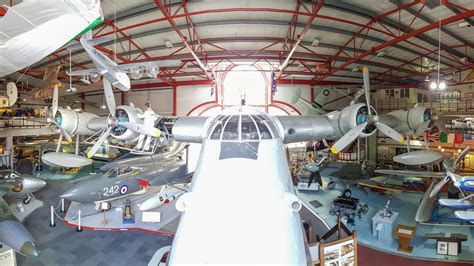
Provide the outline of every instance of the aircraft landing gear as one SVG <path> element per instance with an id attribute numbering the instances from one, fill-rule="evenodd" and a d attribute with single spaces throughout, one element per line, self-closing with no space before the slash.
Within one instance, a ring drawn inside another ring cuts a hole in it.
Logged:
<path id="1" fill-rule="evenodd" d="M 33 198 L 34 197 L 30 194 L 26 194 L 28 195 L 21 201 L 26 205 L 29 204 Z"/>

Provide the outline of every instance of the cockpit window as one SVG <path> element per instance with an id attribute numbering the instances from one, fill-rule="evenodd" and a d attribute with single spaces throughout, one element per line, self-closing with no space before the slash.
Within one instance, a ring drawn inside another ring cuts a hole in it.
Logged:
<path id="1" fill-rule="evenodd" d="M 275 138 L 277 134 L 276 128 L 272 120 L 263 115 L 251 115 L 240 114 L 236 115 L 223 115 L 217 116 L 215 120 L 211 122 L 208 132 L 208 138 L 213 140 L 242 141 L 257 141 Z"/>
<path id="2" fill-rule="evenodd" d="M 109 170 L 106 175 L 107 175 L 108 178 L 115 178 L 117 177 L 117 173 L 116 168 L 113 168 Z"/>
<path id="3" fill-rule="evenodd" d="M 222 134 L 222 130 L 225 123 L 228 119 L 231 116 L 227 116 L 219 115 L 213 123 L 211 127 L 210 127 L 212 131 L 210 139 L 220 139 Z"/>
<path id="4" fill-rule="evenodd" d="M 122 168 L 118 169 L 118 173 L 119 177 L 121 175 L 128 174 L 134 171 L 133 170 L 131 167 L 124 167 L 126 168 Z"/>
<path id="5" fill-rule="evenodd" d="M 238 140 L 239 138 L 239 120 L 240 116 L 238 115 L 234 115 L 229 119 L 225 125 L 224 132 L 222 138 L 222 140 Z"/>
<path id="6" fill-rule="evenodd" d="M 259 140 L 259 136 L 257 128 L 254 121 L 253 120 L 249 115 L 242 115 L 241 119 L 241 139 L 244 140 Z"/>

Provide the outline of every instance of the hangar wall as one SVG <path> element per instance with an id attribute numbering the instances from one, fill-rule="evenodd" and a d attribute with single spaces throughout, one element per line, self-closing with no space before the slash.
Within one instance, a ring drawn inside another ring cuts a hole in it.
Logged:
<path id="1" fill-rule="evenodd" d="M 150 101 L 155 112 L 162 114 L 173 114 L 173 88 L 152 88 L 148 90 L 133 89 L 129 92 L 128 101 L 134 103 L 138 108 L 144 109 L 146 101 Z M 215 95 L 211 96 L 211 90 L 209 85 L 190 85 L 188 86 L 178 86 L 176 90 L 176 103 L 177 107 L 176 111 L 176 115 L 181 116 L 185 116 L 196 107 L 201 104 L 208 102 L 215 102 Z M 294 102 L 294 93 L 301 90 L 301 98 L 311 101 L 311 86 L 298 84 L 283 84 L 277 86 L 277 91 L 273 97 L 273 100 L 283 102 L 296 108 L 302 114 L 308 114 L 308 105 L 300 101 Z M 350 100 L 341 93 L 335 90 L 329 89 L 330 93 L 326 101 L 328 104 L 324 108 L 333 110 L 349 104 Z M 103 101 L 103 93 L 99 92 L 95 92 L 85 97 L 86 101 L 96 102 L 99 106 Z M 94 113 L 100 115 L 105 115 L 109 112 L 106 110 L 86 105 L 85 111 Z M 116 90 L 115 97 L 117 105 L 122 104 L 122 93 Z M 314 86 L 314 96 L 318 95 L 321 91 L 327 87 Z"/>

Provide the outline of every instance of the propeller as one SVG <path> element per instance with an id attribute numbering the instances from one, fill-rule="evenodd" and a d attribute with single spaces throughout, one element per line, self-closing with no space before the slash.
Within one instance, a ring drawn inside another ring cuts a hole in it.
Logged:
<path id="1" fill-rule="evenodd" d="M 450 160 L 446 159 L 448 160 L 443 161 L 443 165 L 446 170 L 446 175 L 434 188 L 430 195 L 431 198 L 435 197 L 448 182 L 451 181 L 455 183 L 459 180 L 463 179 L 462 178 L 461 176 L 456 174 L 455 170 L 459 162 L 463 160 L 465 156 L 469 153 L 470 149 L 470 146 L 467 146 L 454 161 Z"/>
<path id="2" fill-rule="evenodd" d="M 369 71 L 367 67 L 363 67 L 364 91 L 365 95 L 367 110 L 367 117 L 365 118 L 365 122 L 355 127 L 350 130 L 343 136 L 330 148 L 333 153 L 337 153 L 342 150 L 348 146 L 366 129 L 368 125 L 374 125 L 376 128 L 378 130 L 387 136 L 401 143 L 405 142 L 404 141 L 404 137 L 400 134 L 388 126 L 378 121 L 379 119 L 377 114 L 372 114 L 372 108 L 370 105 L 370 92 Z"/>
<path id="3" fill-rule="evenodd" d="M 103 78 L 104 92 L 105 97 L 107 105 L 108 108 L 111 115 L 115 117 L 116 111 L 116 107 L 115 98 L 112 87 L 111 83 L 105 78 Z"/>
<path id="4" fill-rule="evenodd" d="M 447 175 L 439 182 L 438 182 L 431 192 L 430 194 L 430 198 L 432 198 L 436 196 L 444 186 L 448 183 L 449 179 L 448 175 Z"/>

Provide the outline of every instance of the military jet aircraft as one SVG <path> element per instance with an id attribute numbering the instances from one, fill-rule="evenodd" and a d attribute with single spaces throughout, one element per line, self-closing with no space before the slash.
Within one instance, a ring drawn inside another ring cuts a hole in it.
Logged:
<path id="1" fill-rule="evenodd" d="M 181 157 L 176 156 L 158 161 L 153 158 L 147 160 L 143 160 L 139 163 L 134 163 L 130 164 L 126 163 L 118 164 L 114 167 L 110 168 L 106 173 L 95 174 L 85 178 L 63 193 L 60 197 L 72 201 L 86 203 L 112 202 L 117 199 L 123 198 L 133 194 L 143 192 L 148 186 L 159 186 L 177 183 L 188 182 L 187 164 L 185 160 Z"/>
<path id="2" fill-rule="evenodd" d="M 21 254 L 30 257 L 35 257 L 39 256 L 40 252 L 35 243 L 34 239 L 28 231 L 12 213 L 8 204 L 3 198 L 9 198 L 15 200 L 23 200 L 23 203 L 28 204 L 32 197 L 31 194 L 41 189 L 46 185 L 46 181 L 27 175 L 22 175 L 15 171 L 11 170 L 2 170 L 0 173 L 0 242 L 6 245 Z"/>

